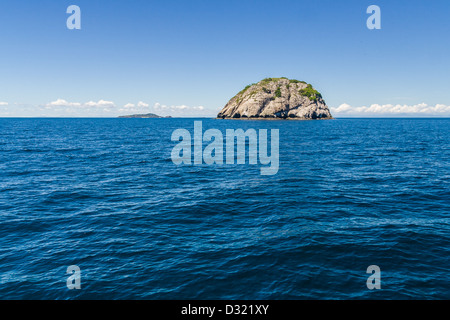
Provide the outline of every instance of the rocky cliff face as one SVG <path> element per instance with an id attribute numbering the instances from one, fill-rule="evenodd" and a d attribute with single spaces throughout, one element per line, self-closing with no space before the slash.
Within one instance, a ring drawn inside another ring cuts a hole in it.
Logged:
<path id="1" fill-rule="evenodd" d="M 295 119 L 332 119 L 332 116 L 320 93 L 314 89 L 311 85 L 303 81 L 294 80 L 290 80 L 286 78 L 267 78 L 255 84 L 250 85 L 245 88 L 230 100 L 218 115 L 217 118 L 264 118 Z"/>

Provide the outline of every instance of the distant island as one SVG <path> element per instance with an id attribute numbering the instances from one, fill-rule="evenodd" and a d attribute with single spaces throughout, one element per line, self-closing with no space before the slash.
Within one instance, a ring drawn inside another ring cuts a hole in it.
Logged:
<path id="1" fill-rule="evenodd" d="M 281 78 L 267 78 L 246 87 L 232 98 L 225 106 L 216 118 L 227 119 L 329 119 L 333 118 L 321 94 L 305 81 L 293 80 L 283 77 Z"/>
<path id="2" fill-rule="evenodd" d="M 120 116 L 117 118 L 171 118 L 171 116 L 169 116 L 163 117 L 152 113 L 149 113 L 145 114 L 138 114 L 128 115 Z"/>

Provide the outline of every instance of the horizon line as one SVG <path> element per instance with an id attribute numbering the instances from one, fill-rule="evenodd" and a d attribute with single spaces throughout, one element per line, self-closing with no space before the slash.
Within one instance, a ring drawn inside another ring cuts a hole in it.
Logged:
<path id="1" fill-rule="evenodd" d="M 92 116 L 88 117 L 78 116 L 71 117 L 67 116 L 0 116 L 0 119 L 158 119 L 206 119 L 229 120 L 294 120 L 317 120 L 315 119 L 295 119 L 257 118 L 248 118 L 225 119 L 209 116 L 178 117 L 174 116 L 162 116 L 158 118 L 151 118 L 129 117 L 117 116 L 113 117 L 109 116 Z M 376 116 L 368 117 L 356 116 L 334 117 L 331 119 L 326 119 L 324 120 L 347 119 L 450 119 L 450 115 L 448 116 L 424 116 L 420 117 L 408 116 Z"/>

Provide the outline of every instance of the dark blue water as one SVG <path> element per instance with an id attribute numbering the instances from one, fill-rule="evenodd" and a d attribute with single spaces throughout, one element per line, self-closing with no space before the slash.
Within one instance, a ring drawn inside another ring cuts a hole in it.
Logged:
<path id="1" fill-rule="evenodd" d="M 216 128 L 224 132 L 228 128 L 278 128 L 280 132 L 280 169 L 276 176 L 261 176 L 258 165 L 175 166 L 169 157 L 172 149 L 171 133 L 179 127 L 193 131 L 193 119 L 0 119 L 0 299 L 371 299 L 450 299 L 450 119 L 342 119 L 326 121 L 241 121 L 202 119 L 204 129 Z M 78 265 L 81 269 L 81 290 L 69 290 L 66 286 L 68 265 Z M 378 265 L 381 269 L 381 290 L 371 290 L 366 287 L 368 265 Z"/>

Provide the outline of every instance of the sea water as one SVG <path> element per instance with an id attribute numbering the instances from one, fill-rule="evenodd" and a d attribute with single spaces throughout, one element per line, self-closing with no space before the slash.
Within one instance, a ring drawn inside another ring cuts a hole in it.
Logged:
<path id="1" fill-rule="evenodd" d="M 341 119 L 321 121 L 252 121 L 251 120 L 175 119 L 0 119 L 0 299 L 367 299 L 450 298 L 450 119 Z M 279 130 L 279 170 L 275 175 L 261 176 L 259 167 L 247 164 L 175 165 L 170 157 L 176 143 L 171 140 L 171 133 L 178 128 L 194 129 L 194 120 L 202 121 L 203 129 L 232 129 Z M 373 264 L 381 269 L 381 289 L 368 290 L 366 269 Z M 81 289 L 69 290 L 66 284 L 68 267 L 73 265 L 80 267 Z"/>

